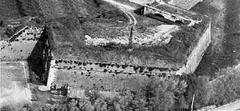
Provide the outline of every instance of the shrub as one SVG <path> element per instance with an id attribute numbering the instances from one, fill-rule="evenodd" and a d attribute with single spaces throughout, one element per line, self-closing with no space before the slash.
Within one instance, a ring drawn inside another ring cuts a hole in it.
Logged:
<path id="1" fill-rule="evenodd" d="M 153 81 L 148 84 L 144 89 L 145 97 L 147 102 L 147 106 L 146 107 L 150 110 L 161 110 L 165 111 L 177 109 L 183 109 L 187 108 L 187 105 L 185 101 L 185 97 L 183 95 L 187 86 L 186 82 L 184 81 L 177 80 L 171 79 L 162 79 L 164 80 L 157 81 Z"/>
<path id="2" fill-rule="evenodd" d="M 229 102 L 233 101 L 238 98 L 240 98 L 240 75 L 240 71 L 235 69 L 236 68 L 226 68 L 221 70 L 216 74 L 217 76 L 217 78 L 209 82 L 208 85 L 212 88 L 214 92 L 211 97 L 209 103 L 212 104 L 220 105 L 225 104 Z"/>
<path id="3" fill-rule="evenodd" d="M 188 84 L 189 85 L 187 93 L 187 100 L 188 104 L 190 104 L 192 100 L 193 94 L 195 94 L 195 98 L 194 107 L 196 108 L 200 108 L 205 106 L 214 105 L 219 106 L 233 101 L 240 97 L 240 85 L 239 87 L 240 81 L 240 74 L 239 76 L 240 71 L 234 68 L 229 67 L 229 68 L 222 69 L 214 75 L 217 76 L 211 80 L 209 79 L 212 79 L 208 76 L 193 76 L 189 77 Z"/>
<path id="4" fill-rule="evenodd" d="M 145 110 L 154 111 L 160 110 L 162 111 L 166 111 L 178 109 L 182 109 L 187 108 L 186 105 L 185 99 L 183 95 L 187 86 L 185 81 L 172 79 L 156 79 L 148 83 L 139 91 L 134 91 L 125 89 L 125 90 L 120 91 L 118 95 L 114 97 L 110 97 L 102 95 L 100 95 L 99 91 L 96 89 L 92 89 L 85 92 L 87 98 L 83 99 L 77 98 L 68 98 L 67 101 L 50 105 L 39 103 L 30 104 L 22 105 L 19 107 L 19 111 L 23 110 L 28 111 L 32 110 L 37 111 L 47 111 L 51 110 L 55 111 L 147 111 Z M 15 106 L 13 105 L 0 110 L 4 110 L 13 109 L 14 111 Z"/>

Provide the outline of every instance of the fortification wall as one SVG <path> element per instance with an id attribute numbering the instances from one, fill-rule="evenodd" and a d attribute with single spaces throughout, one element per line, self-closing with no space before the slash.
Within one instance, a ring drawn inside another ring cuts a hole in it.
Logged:
<path id="1" fill-rule="evenodd" d="M 197 44 L 197 45 L 193 50 L 187 60 L 187 61 L 186 65 L 179 69 L 179 71 L 177 71 L 177 74 L 189 74 L 194 72 L 202 59 L 203 56 L 206 50 L 210 44 L 211 42 L 211 22 L 208 26 L 208 27 L 202 35 L 202 36 Z"/>
<path id="2" fill-rule="evenodd" d="M 139 61 L 144 60 L 147 62 L 151 61 L 155 64 L 158 63 L 158 60 L 162 60 L 165 58 L 158 58 L 157 60 L 151 60 L 154 56 L 148 56 L 152 54 L 147 53 L 150 49 L 155 49 L 159 51 L 152 51 L 156 55 L 161 53 L 168 54 L 160 50 L 160 48 L 156 47 L 152 47 L 137 49 L 143 53 L 137 53 L 136 55 L 140 55 L 142 54 L 142 58 L 134 59 L 136 58 L 124 58 L 120 55 L 124 50 L 129 56 L 133 52 L 137 50 L 134 46 L 132 51 L 127 52 L 127 49 L 121 49 L 121 51 L 116 47 L 112 47 L 108 50 L 113 50 L 118 53 L 111 52 L 107 50 L 99 44 L 95 45 L 82 45 L 81 50 L 73 49 L 71 45 L 67 45 L 58 49 L 59 53 L 65 52 L 60 56 L 54 56 L 50 66 L 47 86 L 50 87 L 52 83 L 56 84 L 59 88 L 65 84 L 67 84 L 74 89 L 75 94 L 83 95 L 83 90 L 95 88 L 99 89 L 101 91 L 110 91 L 116 92 L 120 91 L 124 89 L 137 90 L 152 81 L 156 81 L 166 79 L 174 79 L 174 81 L 178 81 L 181 74 L 189 74 L 195 71 L 206 49 L 209 45 L 211 41 L 211 36 L 210 34 L 211 26 L 207 17 L 198 14 L 193 12 L 189 12 L 185 10 L 166 5 L 167 9 L 160 9 L 163 7 L 157 7 L 156 10 L 163 10 L 169 14 L 167 15 L 176 15 L 187 18 L 190 22 L 189 24 L 182 24 L 178 25 L 179 30 L 171 32 L 172 36 L 169 41 L 161 47 L 165 50 L 174 50 L 178 55 L 177 51 L 183 50 L 179 57 L 171 56 L 166 57 L 173 58 L 187 58 L 182 60 L 179 66 L 178 61 L 172 60 L 170 64 L 178 65 L 178 67 L 170 67 L 168 62 L 171 60 L 165 59 L 166 63 L 159 62 L 159 64 L 160 65 L 153 65 L 139 64 Z M 55 38 L 52 42 L 57 42 L 62 43 Z M 156 33 L 160 33 L 161 30 L 156 30 Z M 52 34 L 53 38 L 56 37 L 60 37 Z M 164 24 L 157 24 L 158 27 Z M 101 35 L 96 34 L 96 37 L 101 36 Z M 58 54 L 55 50 L 53 54 Z M 121 62 L 126 61 L 128 62 Z"/>
<path id="3" fill-rule="evenodd" d="M 68 84 L 70 87 L 82 89 L 90 89 L 95 87 L 96 88 L 100 89 L 102 91 L 119 91 L 124 89 L 137 90 L 153 80 L 157 80 L 167 78 L 174 78 L 174 76 L 171 76 L 176 72 L 172 69 L 167 68 L 149 67 L 125 65 L 124 65 L 105 63 L 97 63 L 85 62 L 70 60 L 52 60 L 50 68 L 49 76 L 48 81 L 48 86 L 50 87 L 52 83 L 54 83 L 59 87 L 65 85 L 63 84 Z"/>

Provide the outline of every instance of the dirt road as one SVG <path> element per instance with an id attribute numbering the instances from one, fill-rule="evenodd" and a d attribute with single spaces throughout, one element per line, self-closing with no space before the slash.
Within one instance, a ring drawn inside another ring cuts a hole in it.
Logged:
<path id="1" fill-rule="evenodd" d="M 236 101 L 232 103 L 224 105 L 220 107 L 216 108 L 212 110 L 209 111 L 240 111 L 240 100 L 239 100 L 237 101 Z"/>

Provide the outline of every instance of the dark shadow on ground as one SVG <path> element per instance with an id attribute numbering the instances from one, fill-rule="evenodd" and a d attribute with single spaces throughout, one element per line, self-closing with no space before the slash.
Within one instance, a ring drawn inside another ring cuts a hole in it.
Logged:
<path id="1" fill-rule="evenodd" d="M 226 9 L 225 24 L 224 31 L 225 33 L 223 47 L 224 52 L 223 58 L 225 59 L 221 62 L 221 66 L 224 67 L 230 66 L 230 67 L 234 65 L 238 64 L 237 58 L 238 59 L 240 60 L 239 53 L 240 55 L 240 49 L 239 51 L 240 45 L 240 22 L 239 18 L 240 8 L 240 1 L 238 0 L 228 0 L 230 1 L 226 1 Z"/>
<path id="2" fill-rule="evenodd" d="M 213 54 L 209 51 L 211 51 L 211 48 L 208 48 L 208 50 L 206 54 L 204 55 L 202 60 L 199 65 L 199 66 L 196 71 L 197 76 L 198 75 L 201 75 L 214 76 L 214 73 L 218 71 L 219 69 L 228 67 L 232 67 L 232 66 L 237 64 L 237 60 L 239 59 L 240 61 L 240 31 L 239 33 L 240 29 L 239 24 L 240 23 L 238 15 L 240 8 L 240 1 L 238 0 L 230 0 L 225 2 L 226 6 L 225 20 L 225 24 L 224 31 L 225 35 L 223 39 L 223 49 L 222 53 L 215 53 Z"/>
<path id="3" fill-rule="evenodd" d="M 46 85 L 47 84 L 48 70 L 49 72 L 50 63 L 49 48 L 48 41 L 48 37 L 46 33 L 46 30 L 44 30 L 43 34 L 41 36 L 35 46 L 33 50 L 27 60 L 28 62 L 29 67 L 30 71 L 30 82 L 33 83 L 38 84 L 42 84 Z"/>

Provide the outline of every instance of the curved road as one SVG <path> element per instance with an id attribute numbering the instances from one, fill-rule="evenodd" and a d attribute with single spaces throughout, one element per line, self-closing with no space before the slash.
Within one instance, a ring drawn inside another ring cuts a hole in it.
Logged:
<path id="1" fill-rule="evenodd" d="M 227 104 L 217 108 L 210 110 L 211 111 L 240 111 L 240 100 L 237 100 L 237 101 Z"/>
<path id="2" fill-rule="evenodd" d="M 129 25 L 136 25 L 137 23 L 137 21 L 133 14 L 132 15 L 133 12 L 136 8 L 126 4 L 124 4 L 114 0 L 103 0 L 106 2 L 111 4 L 115 6 L 119 9 L 128 17 L 129 21 Z"/>

